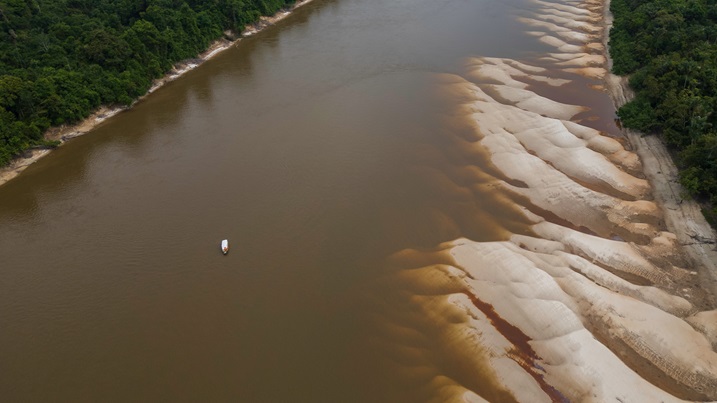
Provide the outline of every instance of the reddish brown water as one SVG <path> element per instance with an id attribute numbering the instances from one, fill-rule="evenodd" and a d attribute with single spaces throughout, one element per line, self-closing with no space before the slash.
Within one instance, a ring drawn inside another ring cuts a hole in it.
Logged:
<path id="1" fill-rule="evenodd" d="M 440 104 L 434 96 L 435 74 L 461 72 L 468 56 L 514 57 L 543 49 L 512 18 L 530 7 L 522 1 L 460 0 L 315 0 L 282 22 L 223 53 L 83 137 L 75 139 L 0 188 L 0 392 L 3 401 L 200 401 L 342 402 L 422 399 L 413 386 L 385 380 L 374 384 L 370 374 L 383 364 L 369 361 L 361 347 L 379 325 L 363 318 L 365 298 L 358 298 L 384 269 L 386 256 L 407 247 L 430 247 L 459 235 L 490 239 L 500 236 L 481 226 L 443 231 L 440 217 L 431 214 L 436 205 L 459 210 L 455 201 L 441 194 L 421 169 L 421 149 L 442 146 Z M 233 250 L 223 257 L 218 242 L 228 237 Z M 509 208 L 486 212 L 511 221 Z M 376 372 L 391 378 L 389 369 Z"/>

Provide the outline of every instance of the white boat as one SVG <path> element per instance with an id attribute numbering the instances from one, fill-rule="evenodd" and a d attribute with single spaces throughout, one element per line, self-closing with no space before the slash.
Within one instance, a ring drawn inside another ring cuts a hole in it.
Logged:
<path id="1" fill-rule="evenodd" d="M 225 239 L 221 241 L 221 247 L 222 253 L 226 255 L 228 253 L 229 249 L 228 241 L 229 240 Z"/>

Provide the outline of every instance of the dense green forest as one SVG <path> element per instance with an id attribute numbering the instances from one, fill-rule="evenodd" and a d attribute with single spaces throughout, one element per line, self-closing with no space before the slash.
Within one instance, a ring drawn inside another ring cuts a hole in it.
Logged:
<path id="1" fill-rule="evenodd" d="M 623 125 L 643 132 L 659 135 L 672 151 L 679 169 L 681 182 L 690 194 L 707 205 L 702 211 L 713 226 L 717 226 L 717 114 L 715 110 L 717 103 L 717 0 L 611 0 L 611 10 L 615 18 L 613 28 L 610 33 L 610 52 L 614 62 L 613 71 L 617 74 L 630 75 L 629 83 L 636 93 L 635 99 L 617 111 Z"/>
<path id="2" fill-rule="evenodd" d="M 148 90 L 152 81 L 170 70 L 174 63 L 197 55 L 227 30 L 239 33 L 246 25 L 257 21 L 260 16 L 272 14 L 294 0 L 0 0 L 0 166 L 30 147 L 52 145 L 43 139 L 43 133 L 48 127 L 80 121 L 101 105 L 128 104 Z"/>

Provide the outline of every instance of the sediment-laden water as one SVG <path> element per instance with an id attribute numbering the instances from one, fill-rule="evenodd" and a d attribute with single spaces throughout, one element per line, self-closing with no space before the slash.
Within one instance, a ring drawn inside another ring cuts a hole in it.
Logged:
<path id="1" fill-rule="evenodd" d="M 716 308 L 697 283 L 697 267 L 687 260 L 666 227 L 638 159 L 615 128 L 612 105 L 604 87 L 603 4 L 598 1 L 395 1 L 315 0 L 272 28 L 248 38 L 99 127 L 89 135 L 73 140 L 0 189 L 0 392 L 12 401 L 145 400 L 295 401 L 665 401 L 717 399 Z M 218 251 L 221 238 L 229 238 L 233 250 L 225 257 Z"/>

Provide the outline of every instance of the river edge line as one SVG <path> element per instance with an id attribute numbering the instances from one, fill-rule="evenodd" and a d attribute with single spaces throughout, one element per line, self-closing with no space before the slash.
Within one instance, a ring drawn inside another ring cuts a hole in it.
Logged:
<path id="1" fill-rule="evenodd" d="M 651 184 L 655 201 L 662 211 L 667 229 L 675 235 L 697 271 L 701 285 L 706 290 L 712 306 L 717 308 L 717 234 L 707 222 L 698 203 L 687 195 L 679 180 L 679 173 L 671 156 L 663 142 L 655 135 L 647 135 L 623 127 L 619 130 L 625 135 L 634 151 L 640 158 L 642 165 L 642 172 Z M 603 0 L 603 42 L 607 64 L 605 80 L 606 88 L 616 110 L 634 98 L 634 93 L 629 86 L 629 77 L 612 74 L 612 61 L 609 50 L 609 34 L 613 21 L 613 16 L 610 10 L 611 0 Z"/>
<path id="2" fill-rule="evenodd" d="M 253 35 L 271 26 L 285 18 L 298 8 L 311 2 L 313 0 L 299 0 L 293 6 L 281 9 L 271 16 L 261 16 L 257 22 L 244 27 L 241 35 L 232 40 L 226 38 L 227 32 L 224 37 L 212 42 L 207 49 L 193 58 L 183 60 L 174 64 L 173 68 L 162 77 L 152 81 L 152 85 L 145 94 L 137 98 L 128 106 L 112 106 L 102 105 L 91 113 L 88 117 L 77 123 L 70 125 L 62 125 L 49 128 L 43 135 L 44 140 L 59 141 L 61 146 L 71 139 L 87 134 L 95 128 L 119 113 L 130 109 L 160 88 L 168 83 L 177 79 L 223 51 L 238 44 L 242 39 Z M 14 158 L 5 166 L 0 168 L 0 186 L 15 178 L 29 166 L 50 153 L 54 149 L 46 148 L 28 149 L 19 156 Z"/>

